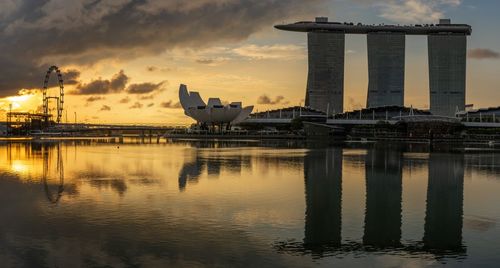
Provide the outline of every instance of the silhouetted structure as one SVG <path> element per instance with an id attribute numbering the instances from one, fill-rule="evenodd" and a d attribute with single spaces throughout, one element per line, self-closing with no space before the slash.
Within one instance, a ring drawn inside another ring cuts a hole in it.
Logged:
<path id="1" fill-rule="evenodd" d="M 404 106 L 404 86 L 405 64 L 405 35 L 402 33 L 369 33 L 367 36 L 368 50 L 368 60 L 369 80 L 368 89 L 367 108 L 390 106 Z"/>
<path id="2" fill-rule="evenodd" d="M 342 189 L 342 149 L 338 148 L 324 150 L 315 150 L 308 152 L 304 160 L 305 189 L 306 201 L 305 229 L 304 246 L 315 251 L 321 251 L 323 247 L 331 246 L 336 247 L 341 245 L 341 211 Z"/>
<path id="3" fill-rule="evenodd" d="M 46 73 L 42 91 L 42 113 L 24 112 L 13 112 L 10 110 L 7 114 L 7 126 L 8 134 L 13 135 L 24 135 L 28 134 L 33 130 L 41 130 L 46 128 L 55 123 L 59 124 L 61 121 L 64 108 L 64 81 L 61 72 L 57 66 L 51 66 Z M 59 96 L 48 96 L 49 83 L 50 77 L 53 72 L 55 72 L 57 76 L 57 80 L 59 88 Z M 52 99 L 56 102 L 56 111 L 55 118 L 50 112 L 49 106 Z"/>
<path id="4" fill-rule="evenodd" d="M 197 183 L 203 174 L 217 178 L 219 177 L 223 169 L 227 172 L 235 174 L 241 173 L 242 167 L 249 168 L 251 165 L 252 160 L 250 156 L 240 156 L 242 155 L 230 156 L 218 155 L 216 152 L 212 155 L 205 155 L 203 150 L 197 151 L 194 152 L 194 159 L 184 162 L 178 176 L 178 183 L 179 191 L 185 191 L 187 183 Z M 222 147 L 227 146 L 222 143 L 218 143 L 216 144 Z"/>
<path id="5" fill-rule="evenodd" d="M 438 24 L 412 25 L 403 26 L 397 25 L 369 25 L 349 23 L 331 22 L 325 17 L 319 17 L 314 21 L 303 21 L 291 24 L 275 25 L 277 29 L 288 31 L 308 32 L 309 58 L 309 68 L 306 99 L 306 104 L 317 110 L 326 111 L 328 106 L 337 113 L 343 113 L 344 78 L 344 64 L 345 34 L 367 34 L 368 52 L 369 78 L 367 108 L 396 105 L 401 107 L 404 102 L 405 35 L 427 35 L 429 48 L 430 100 L 430 109 L 433 114 L 445 116 L 454 116 L 457 109 L 461 111 L 465 109 L 465 95 L 467 36 L 472 34 L 471 26 L 463 24 L 451 24 L 451 20 L 442 18 Z"/>
<path id="6" fill-rule="evenodd" d="M 51 99 L 56 101 L 57 111 L 56 122 L 61 123 L 62 116 L 64 108 L 64 83 L 63 78 L 61 72 L 57 66 L 51 66 L 46 73 L 46 75 L 44 80 L 44 84 L 42 92 L 43 96 L 43 113 L 48 116 L 49 112 L 49 103 Z M 49 83 L 50 77 L 54 71 L 57 78 L 59 89 L 59 96 L 47 96 L 47 91 L 49 87 Z M 45 118 L 48 119 L 48 117 Z"/>
<path id="7" fill-rule="evenodd" d="M 344 159 L 342 148 L 318 149 L 309 151 L 304 158 L 304 166 L 306 209 L 304 238 L 303 242 L 278 241 L 274 246 L 278 251 L 296 254 L 311 254 L 316 257 L 346 253 L 389 250 L 395 254 L 412 255 L 431 254 L 437 258 L 460 258 L 466 256 L 466 249 L 462 242 L 463 193 L 464 171 L 464 155 L 431 153 L 428 163 L 429 173 L 427 200 L 423 241 L 402 242 L 402 176 L 405 159 L 402 148 L 392 146 L 379 148 L 376 146 L 368 150 L 367 155 L 345 155 L 346 166 L 361 167 L 364 163 L 366 175 L 366 200 L 364 234 L 361 242 L 355 241 L 342 241 L 341 233 L 342 211 L 342 167 Z M 428 161 L 418 159 L 424 165 Z"/>
<path id="8" fill-rule="evenodd" d="M 451 154 L 431 153 L 429 161 L 429 175 L 427 195 L 426 214 L 423 240 L 425 249 L 436 253 L 441 254 L 460 252 L 464 251 L 462 243 L 463 210 L 464 170 L 464 156 L 460 154 Z"/>
<path id="9" fill-rule="evenodd" d="M 345 33 L 314 32 L 308 32 L 308 45 L 309 49 L 308 54 L 308 77 L 305 101 L 305 105 L 317 110 L 329 113 L 333 111 L 337 113 L 343 111 L 344 85 L 344 67 Z"/>
<path id="10" fill-rule="evenodd" d="M 428 36 L 429 71 L 430 93 L 430 109 L 431 113 L 436 115 L 455 116 L 456 112 L 465 111 L 466 83 L 467 40 L 466 35 L 460 34 L 441 33 Z"/>
<path id="11" fill-rule="evenodd" d="M 182 191 L 184 190 L 188 181 L 197 182 L 203 171 L 204 165 L 205 167 L 205 162 L 200 160 L 197 156 L 196 159 L 192 162 L 185 162 L 182 167 L 179 173 L 178 180 L 179 190 Z"/>
<path id="12" fill-rule="evenodd" d="M 401 237 L 402 214 L 402 160 L 403 156 L 401 151 L 388 148 L 382 149 L 372 149 L 367 152 L 365 165 L 366 177 L 366 200 L 365 223 L 363 242 L 365 245 L 382 248 L 399 246 Z"/>

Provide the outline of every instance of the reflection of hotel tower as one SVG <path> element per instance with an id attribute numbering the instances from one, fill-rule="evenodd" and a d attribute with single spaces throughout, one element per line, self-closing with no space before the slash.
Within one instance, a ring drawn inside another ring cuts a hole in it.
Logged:
<path id="1" fill-rule="evenodd" d="M 311 247 L 327 245 L 332 246 L 340 246 L 341 242 L 341 209 L 342 177 L 342 149 L 316 150 L 311 151 L 306 155 L 304 164 L 305 184 L 306 205 L 307 205 L 305 220 L 305 234 L 304 243 L 306 247 Z"/>
<path id="2" fill-rule="evenodd" d="M 401 151 L 381 149 L 373 149 L 368 151 L 365 160 L 366 182 L 366 201 L 363 245 L 380 249 L 394 247 L 409 252 L 422 250 L 419 245 L 401 245 L 402 229 L 402 182 L 403 156 Z M 426 211 L 423 242 L 424 246 L 423 250 L 438 253 L 463 253 L 462 242 L 463 184 L 464 173 L 463 162 L 463 156 L 445 154 L 431 153 L 429 160 L 429 174 Z M 306 155 L 304 165 L 306 205 L 304 247 L 309 248 L 313 247 L 321 251 L 321 246 L 334 246 L 341 247 L 341 210 L 342 188 L 342 149 L 312 150 Z"/>
<path id="3" fill-rule="evenodd" d="M 447 154 L 431 153 L 429 161 L 429 175 L 427 195 L 427 200 L 425 224 L 424 243 L 425 247 L 431 250 L 447 250 L 460 251 L 462 247 L 463 200 L 464 168 L 464 156 L 456 154 Z"/>
<path id="4" fill-rule="evenodd" d="M 400 151 L 388 150 L 368 150 L 366 157 L 366 162 L 365 166 L 366 174 L 366 197 L 365 226 L 363 240 L 363 244 L 376 247 L 397 246 L 400 244 L 401 234 L 402 191 L 402 159 L 403 155 Z"/>

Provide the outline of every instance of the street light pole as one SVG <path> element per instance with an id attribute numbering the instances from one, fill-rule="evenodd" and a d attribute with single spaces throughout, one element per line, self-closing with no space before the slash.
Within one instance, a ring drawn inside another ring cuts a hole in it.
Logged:
<path id="1" fill-rule="evenodd" d="M 12 103 L 10 103 L 9 106 L 9 113 L 7 117 L 7 134 L 10 135 L 12 134 L 11 124 L 12 114 Z"/>

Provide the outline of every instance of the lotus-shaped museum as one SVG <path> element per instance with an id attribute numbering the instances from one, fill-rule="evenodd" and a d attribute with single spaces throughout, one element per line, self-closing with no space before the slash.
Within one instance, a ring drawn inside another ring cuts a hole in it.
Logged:
<path id="1" fill-rule="evenodd" d="M 237 124 L 242 122 L 250 115 L 253 110 L 254 106 L 248 106 L 243 108 L 241 102 L 233 102 L 228 105 L 223 105 L 219 98 L 209 98 L 207 105 L 205 103 L 198 92 L 189 92 L 186 85 L 181 84 L 179 90 L 179 97 L 180 103 L 186 115 L 194 119 L 199 123 L 216 124 Z"/>

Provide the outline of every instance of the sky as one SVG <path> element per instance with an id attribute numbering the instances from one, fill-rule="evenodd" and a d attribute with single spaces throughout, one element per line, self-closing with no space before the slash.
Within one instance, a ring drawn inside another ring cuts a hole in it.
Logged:
<path id="1" fill-rule="evenodd" d="M 494 0 L 228 0 L 1 0 L 0 8 L 0 121 L 4 120 L 11 104 L 13 111 L 39 111 L 42 103 L 41 90 L 48 66 L 57 65 L 62 71 L 65 83 L 65 97 L 63 121 L 74 122 L 76 113 L 77 122 L 105 123 L 153 123 L 175 125 L 189 124 L 193 121 L 183 114 L 178 101 L 179 83 L 187 84 L 189 90 L 199 91 L 203 98 L 220 97 L 224 102 L 242 101 L 244 105 L 255 105 L 255 110 L 261 111 L 303 104 L 307 77 L 307 53 L 306 34 L 280 31 L 272 25 L 313 19 L 317 16 L 328 16 L 330 21 L 351 22 L 371 24 L 388 23 L 394 24 L 435 23 L 441 18 L 451 18 L 452 22 L 471 24 L 473 31 L 468 43 L 467 90 L 467 102 L 476 108 L 500 106 L 500 93 L 497 88 L 500 83 L 500 33 L 497 28 L 500 22 L 497 12 L 500 8 L 500 1 Z M 366 35 L 347 35 L 346 40 L 345 81 L 345 109 L 349 110 L 363 107 L 366 102 L 368 78 Z M 425 109 L 429 107 L 429 91 L 427 63 L 427 41 L 425 36 L 407 36 L 406 48 L 405 105 Z M 58 96 L 57 82 L 54 75 L 49 82 L 49 96 Z"/>

